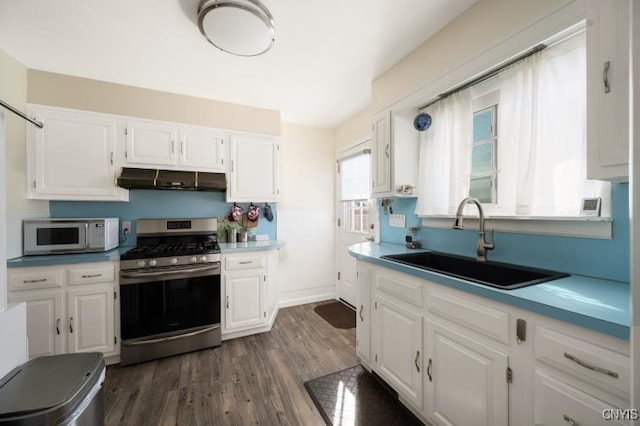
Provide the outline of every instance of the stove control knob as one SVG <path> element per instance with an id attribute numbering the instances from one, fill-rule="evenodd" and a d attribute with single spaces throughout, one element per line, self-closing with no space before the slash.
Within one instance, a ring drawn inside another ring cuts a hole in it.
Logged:
<path id="1" fill-rule="evenodd" d="M 201 262 L 205 262 L 207 261 L 207 257 L 206 256 L 202 256 L 200 259 Z"/>
<path id="2" fill-rule="evenodd" d="M 149 261 L 149 265 L 153 267 L 156 266 L 158 262 L 156 261 L 158 260 L 153 259 Z"/>
<path id="3" fill-rule="evenodd" d="M 194 256 L 190 258 L 190 262 L 192 263 L 196 263 L 198 260 L 196 256 Z"/>
<path id="4" fill-rule="evenodd" d="M 174 258 L 170 260 L 170 264 L 173 265 L 177 265 L 178 263 L 178 258 Z"/>
<path id="5" fill-rule="evenodd" d="M 139 267 L 143 267 L 147 265 L 146 264 L 145 260 L 141 260 L 137 262 L 137 266 Z"/>

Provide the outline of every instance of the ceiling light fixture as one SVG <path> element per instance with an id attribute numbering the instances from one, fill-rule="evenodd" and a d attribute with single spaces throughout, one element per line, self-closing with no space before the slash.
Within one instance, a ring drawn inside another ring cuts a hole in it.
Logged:
<path id="1" fill-rule="evenodd" d="M 274 20 L 268 9 L 259 0 L 202 0 L 198 9 L 198 25 L 201 32 L 209 42 L 221 50 L 239 56 L 256 56 L 267 52 L 272 46 L 275 40 Z"/>

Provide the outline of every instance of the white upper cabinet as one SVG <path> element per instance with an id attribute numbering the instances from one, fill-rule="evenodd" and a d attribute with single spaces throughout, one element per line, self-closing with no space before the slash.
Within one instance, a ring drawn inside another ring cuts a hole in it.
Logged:
<path id="1" fill-rule="evenodd" d="M 178 130 L 176 126 L 170 123 L 166 123 L 137 120 L 131 120 L 127 122 L 125 131 L 126 139 L 126 147 L 125 156 L 127 165 L 154 166 L 176 165 L 177 161 L 176 148 Z"/>
<path id="2" fill-rule="evenodd" d="M 226 146 L 225 142 L 228 137 L 224 134 L 217 130 L 203 127 L 188 126 L 181 128 L 180 135 L 179 165 L 187 168 L 191 168 L 204 171 L 221 172 L 225 172 L 225 150 Z"/>
<path id="3" fill-rule="evenodd" d="M 418 150 L 419 136 L 418 131 L 413 128 L 413 116 L 386 111 L 375 116 L 373 123 L 373 195 L 377 197 L 416 197 L 418 181 Z"/>
<path id="4" fill-rule="evenodd" d="M 373 128 L 373 183 L 373 194 L 383 194 L 391 191 L 391 112 L 385 112 L 374 117 Z"/>
<path id="5" fill-rule="evenodd" d="M 227 136 L 219 130 L 211 128 L 179 125 L 174 123 L 145 120 L 127 120 L 125 131 L 126 141 L 125 164 L 132 167 L 151 168 L 159 168 L 216 172 L 225 172 L 225 140 Z"/>
<path id="6" fill-rule="evenodd" d="M 629 174 L 629 106 L 630 90 L 629 59 L 629 28 L 630 0 L 588 0 L 586 4 L 587 20 L 587 98 L 588 178 L 618 181 L 627 181 Z"/>
<path id="7" fill-rule="evenodd" d="M 115 186 L 116 168 L 115 163 L 116 147 L 116 122 L 114 118 L 103 114 L 34 105 L 30 105 L 27 111 L 45 124 L 43 128 L 39 129 L 31 125 L 27 126 L 27 164 L 28 198 L 33 199 L 64 200 L 93 200 L 97 201 L 128 200 L 128 191 Z"/>
<path id="8" fill-rule="evenodd" d="M 248 202 L 277 202 L 279 195 L 279 138 L 269 136 L 246 134 L 232 134 L 230 148 L 230 162 L 229 187 L 227 193 L 227 201 Z"/>

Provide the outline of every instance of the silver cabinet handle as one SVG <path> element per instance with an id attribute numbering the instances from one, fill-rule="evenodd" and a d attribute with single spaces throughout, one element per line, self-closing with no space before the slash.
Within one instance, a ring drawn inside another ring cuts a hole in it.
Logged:
<path id="1" fill-rule="evenodd" d="M 254 262 L 250 261 L 240 261 L 239 264 L 244 265 L 251 264 Z"/>
<path id="2" fill-rule="evenodd" d="M 360 310 L 359 312 L 360 318 L 362 322 L 364 321 L 363 314 L 363 305 L 360 306 Z"/>
<path id="3" fill-rule="evenodd" d="M 389 150 L 390 148 L 390 144 L 386 144 L 385 151 L 385 155 L 388 160 L 390 158 L 390 154 Z"/>
<path id="4" fill-rule="evenodd" d="M 415 366 L 417 370 L 417 372 L 420 372 L 420 368 L 418 362 L 420 354 L 420 353 L 419 349 L 416 353 L 416 356 L 414 362 Z"/>
<path id="5" fill-rule="evenodd" d="M 226 296 L 226 308 L 229 309 L 229 296 Z"/>
<path id="6" fill-rule="evenodd" d="M 564 421 L 568 423 L 569 425 L 574 426 L 580 426 L 580 424 L 567 415 L 565 414 L 563 417 Z"/>
<path id="7" fill-rule="evenodd" d="M 73 333 L 73 317 L 70 317 L 70 321 L 69 325 L 70 333 Z"/>
<path id="8" fill-rule="evenodd" d="M 599 373 L 605 374 L 614 378 L 619 378 L 619 374 L 613 371 L 600 367 L 595 366 L 588 363 L 578 358 L 571 354 L 565 352 L 564 357 L 574 362 L 583 367 Z"/>
<path id="9" fill-rule="evenodd" d="M 60 335 L 60 324 L 61 320 L 58 318 L 56 321 L 56 331 L 57 335 Z"/>
<path id="10" fill-rule="evenodd" d="M 45 278 L 41 279 L 27 280 L 23 280 L 23 283 L 27 284 L 30 283 L 34 283 L 45 282 L 48 280 Z"/>
<path id="11" fill-rule="evenodd" d="M 606 61 L 604 64 L 603 75 L 604 93 L 609 93 L 611 90 L 609 81 L 609 77 L 610 61 Z"/>
<path id="12" fill-rule="evenodd" d="M 431 372 L 432 366 L 432 361 L 431 357 L 428 361 L 427 372 L 428 377 L 430 382 L 434 381 L 433 380 Z"/>
<path id="13" fill-rule="evenodd" d="M 93 278 L 102 276 L 102 274 L 92 274 L 90 275 L 83 275 L 80 277 L 85 278 Z"/>

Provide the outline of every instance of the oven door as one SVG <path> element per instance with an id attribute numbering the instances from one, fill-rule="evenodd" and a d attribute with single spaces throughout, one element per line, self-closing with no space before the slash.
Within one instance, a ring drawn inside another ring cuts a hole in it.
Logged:
<path id="1" fill-rule="evenodd" d="M 162 270 L 142 271 L 120 271 L 121 310 L 121 336 L 123 341 L 146 340 L 174 336 L 220 325 L 221 319 L 221 298 L 220 267 L 219 263 L 182 268 L 170 268 Z"/>

